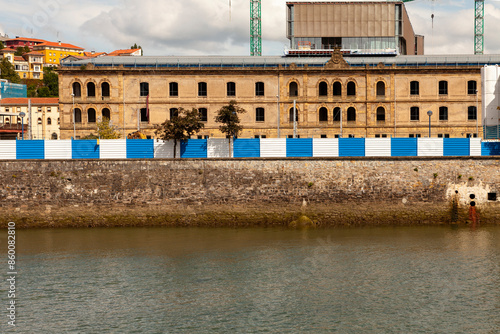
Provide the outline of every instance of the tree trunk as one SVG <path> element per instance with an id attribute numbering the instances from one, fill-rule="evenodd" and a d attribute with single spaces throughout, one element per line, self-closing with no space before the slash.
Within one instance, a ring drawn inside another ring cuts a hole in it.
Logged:
<path id="1" fill-rule="evenodd" d="M 176 156 L 176 151 L 177 141 L 178 140 L 174 139 L 174 148 L 173 157 L 175 160 Z"/>

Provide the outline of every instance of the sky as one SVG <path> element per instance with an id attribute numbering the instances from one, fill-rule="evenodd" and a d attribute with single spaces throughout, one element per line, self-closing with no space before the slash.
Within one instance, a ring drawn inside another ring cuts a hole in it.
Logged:
<path id="1" fill-rule="evenodd" d="M 0 32 L 12 38 L 19 36 L 37 38 L 68 43 L 82 47 L 87 51 L 108 52 L 118 49 L 127 49 L 135 43 L 142 47 L 145 55 L 155 56 L 166 55 L 250 55 L 250 0 L 244 0 L 86 0 L 73 1 L 67 0 L 0 0 Z M 415 33 L 425 36 L 425 54 L 474 54 L 474 0 L 416 0 L 405 4 Z M 262 0 L 262 55 L 282 55 L 289 42 L 286 38 L 286 0 Z M 500 0 L 485 0 L 484 54 L 500 54 L 500 39 L 496 22 L 500 22 Z"/>

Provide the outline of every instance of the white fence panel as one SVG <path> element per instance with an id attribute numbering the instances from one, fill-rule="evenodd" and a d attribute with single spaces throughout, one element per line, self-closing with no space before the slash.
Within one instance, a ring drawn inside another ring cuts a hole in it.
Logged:
<path id="1" fill-rule="evenodd" d="M 264 138 L 260 140 L 260 157 L 286 157 L 286 138 Z"/>
<path id="2" fill-rule="evenodd" d="M 126 139 L 103 139 L 99 141 L 100 159 L 127 159 L 126 150 Z"/>
<path id="3" fill-rule="evenodd" d="M 481 146 L 482 148 L 481 142 L 481 138 L 470 138 L 470 156 L 481 156 Z"/>
<path id="4" fill-rule="evenodd" d="M 4 140 L 0 141 L 0 160 L 15 159 L 16 159 L 16 140 Z"/>
<path id="5" fill-rule="evenodd" d="M 174 142 L 173 140 L 165 141 L 160 140 L 158 141 L 154 140 L 154 158 L 174 158 Z M 179 140 L 177 143 L 176 152 L 176 158 L 180 158 L 180 152 L 181 152 L 180 148 L 181 144 Z"/>
<path id="6" fill-rule="evenodd" d="M 45 159 L 72 159 L 72 140 L 44 140 L 45 152 Z"/>
<path id="7" fill-rule="evenodd" d="M 313 157 L 339 157 L 339 149 L 338 138 L 313 138 Z"/>
<path id="8" fill-rule="evenodd" d="M 366 138 L 365 141 L 365 156 L 370 156 L 374 157 L 379 156 L 391 156 L 391 138 Z"/>
<path id="9" fill-rule="evenodd" d="M 443 156 L 443 138 L 418 138 L 417 147 L 417 155 L 420 156 Z"/>
<path id="10" fill-rule="evenodd" d="M 224 138 L 209 138 L 207 141 L 207 157 L 210 158 L 224 158 L 229 157 L 229 140 Z"/>

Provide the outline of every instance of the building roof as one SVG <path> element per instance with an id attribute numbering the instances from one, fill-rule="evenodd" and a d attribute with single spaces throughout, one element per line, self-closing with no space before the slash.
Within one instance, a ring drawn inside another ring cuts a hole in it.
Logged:
<path id="1" fill-rule="evenodd" d="M 42 39 L 29 38 L 21 37 L 17 37 L 12 39 L 8 39 L 5 41 L 14 41 L 18 40 L 21 41 L 27 41 L 38 42 L 42 43 L 47 41 Z"/>
<path id="2" fill-rule="evenodd" d="M 4 48 L 0 50 L 0 53 L 7 53 L 16 52 L 17 50 L 13 48 Z"/>
<path id="3" fill-rule="evenodd" d="M 34 47 L 38 48 L 46 46 L 49 47 L 57 47 L 73 49 L 79 50 L 83 50 L 85 49 L 71 44 L 65 43 L 56 42 L 52 42 L 44 41 L 45 42 L 34 46 Z"/>
<path id="4" fill-rule="evenodd" d="M 281 66 L 287 67 L 293 64 L 299 67 L 307 66 L 312 67 L 323 67 L 331 57 L 301 57 L 267 56 L 258 57 L 250 56 L 162 56 L 156 57 L 152 56 L 132 57 L 109 56 L 73 61 L 64 61 L 60 64 L 64 67 L 78 67 L 89 63 L 99 67 L 114 67 L 119 66 L 140 68 L 147 67 L 166 68 L 164 67 L 181 68 L 193 67 L 204 68 L 255 67 L 264 67 L 271 68 Z M 343 56 L 350 66 L 355 67 L 376 66 L 381 63 L 387 66 L 399 66 L 403 67 L 410 66 L 479 66 L 500 64 L 500 54 L 484 55 L 436 55 L 428 56 L 424 55 L 376 56 L 361 56 L 357 55 Z"/>
<path id="5" fill-rule="evenodd" d="M 112 51 L 112 52 L 107 55 L 110 56 L 122 56 L 131 55 L 131 54 L 136 52 L 142 49 L 138 48 L 136 49 L 124 49 Z"/>
<path id="6" fill-rule="evenodd" d="M 28 105 L 28 100 L 31 100 L 31 105 L 58 105 L 59 103 L 59 98 L 5 98 L 1 100 L 0 101 L 0 105 L 5 106 L 7 105 L 26 106 Z"/>
<path id="7" fill-rule="evenodd" d="M 90 58 L 102 56 L 107 55 L 107 53 L 103 52 L 83 52 L 83 54 L 85 57 Z"/>
<path id="8" fill-rule="evenodd" d="M 14 61 L 19 61 L 17 62 L 23 61 L 27 61 L 21 56 L 15 56 L 14 59 Z"/>
<path id="9" fill-rule="evenodd" d="M 33 51 L 33 52 L 26 53 L 23 55 L 34 56 L 44 56 L 44 54 L 40 52 Z"/>

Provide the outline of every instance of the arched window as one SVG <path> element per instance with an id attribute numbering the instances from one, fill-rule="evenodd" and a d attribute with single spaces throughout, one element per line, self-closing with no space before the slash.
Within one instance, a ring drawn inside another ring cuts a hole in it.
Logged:
<path id="1" fill-rule="evenodd" d="M 355 96 L 356 94 L 356 84 L 353 82 L 351 81 L 347 83 L 347 95 L 350 96 Z"/>
<path id="2" fill-rule="evenodd" d="M 200 121 L 203 122 L 207 122 L 208 118 L 208 113 L 207 108 L 199 108 L 198 111 L 199 111 Z"/>
<path id="3" fill-rule="evenodd" d="M 170 108 L 170 119 L 173 119 L 174 117 L 178 117 L 178 109 L 176 108 Z"/>
<path id="4" fill-rule="evenodd" d="M 298 84 L 295 82 L 290 82 L 289 87 L 289 96 L 298 96 Z"/>
<path id="5" fill-rule="evenodd" d="M 327 96 L 328 94 L 328 84 L 325 82 L 323 81 L 319 83 L 318 90 L 318 95 L 321 96 Z"/>
<path id="6" fill-rule="evenodd" d="M 264 122 L 265 120 L 265 112 L 264 108 L 260 107 L 258 108 L 256 108 L 256 122 Z"/>
<path id="7" fill-rule="evenodd" d="M 73 92 L 74 97 L 81 97 L 81 86 L 79 82 L 75 82 L 72 84 Z"/>
<path id="8" fill-rule="evenodd" d="M 88 84 L 87 82 L 87 97 L 95 97 L 95 84 L 93 82 L 89 82 Z"/>
<path id="9" fill-rule="evenodd" d="M 356 121 L 356 111 L 354 107 L 349 107 L 347 110 L 347 121 Z"/>
<path id="10" fill-rule="evenodd" d="M 322 122 L 327 122 L 328 120 L 328 109 L 324 107 L 321 107 L 319 110 L 319 121 Z"/>
<path id="11" fill-rule="evenodd" d="M 108 82 L 103 82 L 101 85 L 101 93 L 102 97 L 110 97 L 110 86 Z"/>
<path id="12" fill-rule="evenodd" d="M 444 106 L 440 106 L 442 107 L 439 107 L 439 120 L 442 121 L 447 121 L 448 119 L 448 108 Z"/>
<path id="13" fill-rule="evenodd" d="M 178 95 L 178 83 L 176 82 L 170 82 L 169 85 L 169 96 L 173 97 L 177 97 Z"/>
<path id="14" fill-rule="evenodd" d="M 264 84 L 263 82 L 256 82 L 255 85 L 255 95 L 258 96 L 263 96 L 265 95 Z"/>
<path id="15" fill-rule="evenodd" d="M 333 96 L 341 96 L 342 94 L 342 83 L 337 81 L 333 83 Z"/>
<path id="16" fill-rule="evenodd" d="M 52 123 L 50 116 L 48 119 L 47 117 L 47 125 L 51 125 Z"/>
<path id="17" fill-rule="evenodd" d="M 377 96 L 385 96 L 385 82 L 381 81 L 378 81 L 376 87 L 376 92 Z"/>
<path id="18" fill-rule="evenodd" d="M 37 121 L 38 124 L 42 124 L 42 120 L 40 116 Z M 7 123 L 8 123 L 8 122 L 7 121 Z"/>
<path id="19" fill-rule="evenodd" d="M 140 85 L 140 95 L 141 97 L 145 97 L 149 95 L 149 83 L 147 82 L 141 82 Z"/>
<path id="20" fill-rule="evenodd" d="M 341 108 L 339 107 L 335 107 L 333 111 L 333 121 L 336 122 L 340 122 L 341 118 Z"/>
<path id="21" fill-rule="evenodd" d="M 376 111 L 376 120 L 379 122 L 385 122 L 385 108 L 383 107 L 378 107 Z"/>
<path id="22" fill-rule="evenodd" d="M 477 111 L 475 106 L 469 106 L 468 109 L 468 120 L 476 120 L 477 118 Z"/>
<path id="23" fill-rule="evenodd" d="M 95 123 L 96 121 L 96 112 L 94 108 L 90 108 L 87 110 L 88 122 L 89 123 Z"/>
<path id="24" fill-rule="evenodd" d="M 58 126 L 60 123 L 60 118 L 58 117 L 57 122 Z"/>
<path id="25" fill-rule="evenodd" d="M 82 122 L 82 118 L 81 109 L 77 108 L 75 108 L 74 111 L 74 122 L 76 123 L 80 123 Z"/>
<path id="26" fill-rule="evenodd" d="M 419 119 L 419 107 L 411 107 L 410 110 L 410 120 L 413 121 L 418 121 Z"/>
<path id="27" fill-rule="evenodd" d="M 289 122 L 293 122 L 293 119 L 294 109 L 292 106 L 289 111 Z M 297 107 L 295 113 L 296 118 L 295 116 L 295 121 L 298 122 L 298 115 L 299 111 Z"/>
<path id="28" fill-rule="evenodd" d="M 5 124 L 10 124 L 10 118 L 8 117 L 6 118 L 5 119 Z M 41 123 L 41 118 L 40 121 Z M 41 124 L 40 122 L 39 124 Z"/>
<path id="29" fill-rule="evenodd" d="M 51 136 L 52 140 L 57 140 L 58 138 L 58 137 L 57 133 L 53 132 Z"/>
<path id="30" fill-rule="evenodd" d="M 207 96 L 207 83 L 205 82 L 199 82 L 198 85 L 198 96 L 204 97 Z"/>
<path id="31" fill-rule="evenodd" d="M 103 108 L 102 111 L 101 110 L 103 121 L 105 117 L 106 118 L 109 120 L 110 120 L 110 110 L 107 108 Z"/>
<path id="32" fill-rule="evenodd" d="M 235 96 L 236 94 L 236 86 L 234 82 L 227 82 L 227 96 Z"/>

